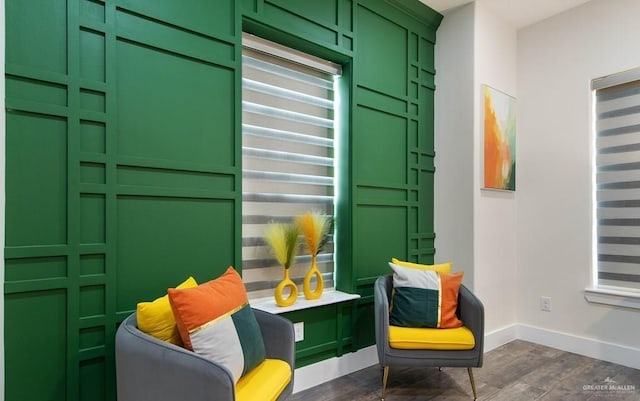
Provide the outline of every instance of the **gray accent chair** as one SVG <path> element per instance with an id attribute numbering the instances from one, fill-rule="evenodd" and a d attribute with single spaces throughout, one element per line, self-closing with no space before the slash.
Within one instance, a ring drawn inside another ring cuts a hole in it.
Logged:
<path id="1" fill-rule="evenodd" d="M 417 350 L 395 349 L 390 347 L 388 339 L 389 315 L 389 302 L 393 285 L 393 275 L 386 275 L 378 278 L 375 283 L 374 292 L 376 343 L 379 362 L 382 372 L 382 391 L 381 400 L 384 400 L 390 366 L 421 367 L 467 367 L 468 372 L 473 392 L 474 400 L 478 398 L 472 371 L 472 367 L 481 367 L 483 362 L 484 316 L 484 307 L 479 299 L 463 285 L 460 286 L 456 316 L 472 331 L 475 339 L 475 347 L 470 350 Z"/>
<path id="2" fill-rule="evenodd" d="M 157 339 L 137 329 L 136 313 L 134 313 L 125 319 L 119 327 L 116 334 L 116 363 L 117 401 L 235 401 L 234 384 L 231 373 L 225 368 L 189 350 Z M 257 321 L 261 330 L 265 346 L 267 358 L 280 359 L 288 362 L 292 370 L 290 382 L 280 395 L 278 401 L 287 399 L 292 393 L 294 381 L 295 346 L 293 324 L 285 318 L 259 310 L 253 309 Z"/>

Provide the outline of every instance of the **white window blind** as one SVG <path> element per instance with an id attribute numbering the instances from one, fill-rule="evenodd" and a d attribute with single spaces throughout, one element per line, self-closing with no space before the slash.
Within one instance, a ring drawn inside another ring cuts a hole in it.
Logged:
<path id="1" fill-rule="evenodd" d="M 596 134 L 595 187 L 596 236 L 597 285 L 619 287 L 640 290 L 640 68 L 593 80 L 592 85 L 595 102 L 595 130 Z"/>
<path id="2" fill-rule="evenodd" d="M 283 267 L 276 261 L 264 239 L 265 228 L 269 222 L 293 222 L 296 217 L 308 211 L 315 211 L 333 217 L 335 200 L 334 161 L 334 78 L 340 74 L 340 66 L 244 33 L 242 59 L 242 118 L 243 210 L 242 239 L 243 279 L 251 298 L 273 295 L 273 290 L 283 276 Z M 333 234 L 318 257 L 318 266 L 323 276 L 325 288 L 334 287 L 334 243 Z M 290 269 L 292 279 L 299 285 L 310 266 L 310 257 L 302 239 L 296 262 Z"/>

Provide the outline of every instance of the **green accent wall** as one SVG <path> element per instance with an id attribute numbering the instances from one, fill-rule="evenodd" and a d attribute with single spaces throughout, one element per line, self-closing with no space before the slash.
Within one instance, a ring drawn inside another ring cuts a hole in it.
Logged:
<path id="1" fill-rule="evenodd" d="M 296 344 L 298 367 L 373 345 L 372 285 L 376 277 L 389 271 L 386 263 L 392 256 L 431 263 L 434 255 L 433 202 L 433 121 L 435 32 L 442 17 L 415 0 L 190 0 L 186 4 L 169 0 L 33 0 L 6 0 L 6 150 L 5 335 L 5 400 L 115 400 L 114 337 L 117 326 L 142 301 L 156 298 L 191 274 L 201 283 L 222 273 L 229 264 L 241 268 L 241 30 L 344 64 L 343 92 L 346 96 L 339 111 L 344 121 L 340 130 L 340 202 L 337 208 L 337 289 L 362 294 L 360 301 L 288 313 L 289 320 L 305 322 L 305 340 Z"/>

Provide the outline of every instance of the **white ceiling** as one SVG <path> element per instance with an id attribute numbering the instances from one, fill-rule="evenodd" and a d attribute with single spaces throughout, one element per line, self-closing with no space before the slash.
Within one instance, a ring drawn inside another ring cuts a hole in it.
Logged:
<path id="1" fill-rule="evenodd" d="M 574 7 L 575 7 L 591 0 L 475 0 L 485 4 L 491 8 L 497 14 L 514 25 L 518 29 L 535 23 Z M 474 0 L 419 0 L 441 13 L 464 4 L 470 3 Z"/>

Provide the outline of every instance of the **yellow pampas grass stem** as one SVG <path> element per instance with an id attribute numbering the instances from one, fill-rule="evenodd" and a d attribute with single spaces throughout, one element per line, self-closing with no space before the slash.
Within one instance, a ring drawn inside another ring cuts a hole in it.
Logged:
<path id="1" fill-rule="evenodd" d="M 297 218 L 297 222 L 304 236 L 311 255 L 316 256 L 321 249 L 324 243 L 331 226 L 330 217 L 324 216 L 316 212 L 307 212 Z"/>
<path id="2" fill-rule="evenodd" d="M 265 239 L 272 249 L 277 261 L 287 269 L 292 265 L 296 255 L 296 251 L 300 230 L 297 225 L 293 224 L 272 223 L 267 226 L 265 233 Z"/>

